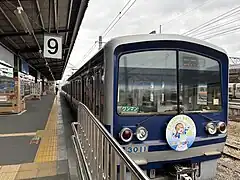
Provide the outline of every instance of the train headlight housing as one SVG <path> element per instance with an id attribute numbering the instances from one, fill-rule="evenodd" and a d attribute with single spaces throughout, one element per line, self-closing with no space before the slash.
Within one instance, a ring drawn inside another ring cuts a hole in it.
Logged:
<path id="1" fill-rule="evenodd" d="M 130 142 L 131 141 L 133 137 L 133 133 L 131 129 L 129 128 L 123 128 L 120 132 L 120 134 L 119 134 L 122 141 L 126 142 Z"/>
<path id="2" fill-rule="evenodd" d="M 206 130 L 209 134 L 213 135 L 216 134 L 217 130 L 217 126 L 212 122 L 209 122 L 206 126 Z"/>
<path id="3" fill-rule="evenodd" d="M 142 127 L 138 127 L 136 131 L 136 136 L 138 140 L 142 141 L 146 140 L 146 139 L 148 136 L 148 132 L 146 128 Z"/>
<path id="4" fill-rule="evenodd" d="M 225 123 L 223 122 L 219 122 L 217 125 L 217 130 L 221 133 L 223 134 L 227 132 L 227 128 Z"/>

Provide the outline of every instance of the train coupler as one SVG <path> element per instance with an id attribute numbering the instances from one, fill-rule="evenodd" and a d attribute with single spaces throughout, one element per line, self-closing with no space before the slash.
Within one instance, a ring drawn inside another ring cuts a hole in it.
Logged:
<path id="1" fill-rule="evenodd" d="M 196 180 L 196 171 L 199 169 L 196 167 L 186 167 L 179 165 L 175 165 L 174 167 L 176 171 L 176 179 L 179 180 Z"/>

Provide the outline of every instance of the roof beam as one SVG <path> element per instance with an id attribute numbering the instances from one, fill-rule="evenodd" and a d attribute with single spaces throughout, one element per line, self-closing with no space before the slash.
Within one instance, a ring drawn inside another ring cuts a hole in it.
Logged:
<path id="1" fill-rule="evenodd" d="M 58 65 L 64 63 L 64 61 L 52 61 L 47 63 L 49 66 L 55 65 Z M 31 63 L 37 66 L 38 67 L 40 67 L 44 65 L 45 67 L 46 65 L 46 62 L 44 61 L 39 62 L 41 63 Z"/>
<path id="2" fill-rule="evenodd" d="M 25 31 L 20 31 L 16 32 L 8 32 L 0 33 L 0 38 L 6 37 L 17 36 L 29 36 L 29 34 L 24 32 Z M 72 30 L 68 29 L 59 29 L 58 32 L 59 33 L 72 32 Z M 38 35 L 38 34 L 42 34 L 47 33 L 43 30 L 35 30 L 35 34 Z M 57 33 L 57 31 L 55 30 L 51 30 L 51 33 Z"/>
<path id="3" fill-rule="evenodd" d="M 74 30 L 73 29 L 73 34 L 71 40 L 69 50 L 67 56 L 65 58 L 66 62 L 65 60 L 65 64 L 63 70 L 64 71 L 65 71 L 67 64 L 75 42 L 77 37 L 78 32 L 80 28 L 80 24 L 81 25 L 86 11 L 88 6 L 89 0 L 85 0 L 81 1 L 77 17 Z"/>
<path id="4" fill-rule="evenodd" d="M 11 26 L 15 31 L 17 34 L 18 30 L 9 18 L 3 9 L 0 7 L 0 10 Z M 27 46 L 28 48 L 29 46 L 26 42 L 24 38 L 21 36 L 20 37 L 24 44 L 25 43 Z"/>
<path id="5" fill-rule="evenodd" d="M 67 26 L 66 28 L 69 29 L 70 24 L 70 20 L 72 11 L 72 8 L 73 0 L 70 0 L 69 8 L 68 12 L 70 13 L 68 13 Z M 67 44 L 68 36 L 68 31 L 65 36 L 65 43 L 63 44 Z"/>
<path id="6" fill-rule="evenodd" d="M 42 15 L 41 12 L 40 6 L 39 5 L 39 1 L 37 0 L 35 0 L 38 12 L 41 23 L 43 30 L 45 30 L 45 28 Z M 36 33 L 35 32 L 35 34 L 36 34 Z"/>
<path id="7" fill-rule="evenodd" d="M 51 9 L 52 11 L 51 6 L 51 2 L 53 1 L 49 0 L 49 11 L 48 24 L 48 32 L 51 33 L 51 22 L 52 12 Z"/>
<path id="8" fill-rule="evenodd" d="M 39 52 L 39 48 L 39 46 L 32 46 L 34 47 L 21 49 L 17 52 L 22 53 L 26 53 L 35 52 Z M 62 47 L 63 50 L 70 48 L 67 46 L 63 45 L 63 49 Z M 44 49 L 42 48 L 40 48 L 40 49 Z"/>
<path id="9" fill-rule="evenodd" d="M 14 46 L 15 46 L 16 49 L 20 49 L 19 45 L 16 44 L 13 40 L 8 37 L 6 37 L 6 41 L 13 46 Z M 2 32 L 4 32 L 0 27 L 0 32 L 4 33 Z M 14 47 L 13 47 L 13 48 L 14 48 Z"/>
<path id="10" fill-rule="evenodd" d="M 58 5 L 58 1 L 56 0 L 54 0 L 54 18 L 55 24 L 55 28 L 58 34 L 58 7 L 57 9 Z"/>
<path id="11" fill-rule="evenodd" d="M 52 65 L 49 65 L 52 70 L 54 69 L 54 70 L 58 69 L 62 69 L 64 64 L 56 64 Z M 37 66 L 37 68 L 41 70 L 42 69 L 48 69 L 48 68 L 45 64 L 41 66 Z"/>

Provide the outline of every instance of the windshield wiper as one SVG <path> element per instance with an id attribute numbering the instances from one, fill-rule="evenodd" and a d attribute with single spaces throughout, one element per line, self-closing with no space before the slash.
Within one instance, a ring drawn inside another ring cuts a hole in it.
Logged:
<path id="1" fill-rule="evenodd" d="M 166 114 L 164 113 L 168 114 L 165 112 L 168 112 L 168 111 L 166 111 L 162 113 L 158 113 L 148 117 L 144 119 L 135 125 L 137 126 L 137 127 L 144 123 L 150 119 L 159 115 L 160 114 Z M 206 116 L 199 112 L 190 112 L 190 114 L 196 114 L 210 121 L 215 121 L 215 120 L 207 116 Z M 184 114 L 187 113 L 183 111 L 185 110 L 181 109 L 180 108 L 180 112 L 178 113 L 177 112 L 176 110 L 168 110 L 170 111 L 169 112 L 174 111 L 176 111 L 176 114 Z"/>
<path id="2" fill-rule="evenodd" d="M 148 117 L 143 119 L 143 120 L 136 124 L 137 128 L 138 127 L 145 122 L 151 118 L 155 117 L 160 114 L 155 114 L 153 115 Z"/>
<path id="3" fill-rule="evenodd" d="M 157 113 L 153 115 L 146 118 L 145 118 L 135 125 L 137 126 L 137 127 L 144 123 L 150 119 L 157 116 L 161 114 L 162 115 L 167 114 L 167 112 L 172 112 L 172 110 L 168 111 L 166 111 L 161 113 Z M 177 113 L 177 111 L 175 110 L 173 111 L 176 111 L 176 115 Z"/>

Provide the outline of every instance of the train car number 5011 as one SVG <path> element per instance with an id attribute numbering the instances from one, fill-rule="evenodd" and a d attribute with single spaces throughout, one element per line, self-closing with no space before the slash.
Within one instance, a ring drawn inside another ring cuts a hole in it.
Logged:
<path id="1" fill-rule="evenodd" d="M 148 150 L 148 146 L 144 145 L 132 145 L 130 146 L 126 146 L 125 150 L 129 153 L 136 153 L 147 152 Z"/>

